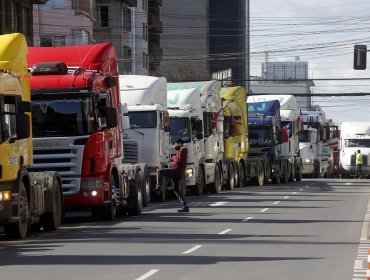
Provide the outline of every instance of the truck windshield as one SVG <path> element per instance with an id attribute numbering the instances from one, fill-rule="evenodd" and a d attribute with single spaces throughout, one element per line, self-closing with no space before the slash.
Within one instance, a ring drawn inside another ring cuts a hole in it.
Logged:
<path id="1" fill-rule="evenodd" d="M 52 137 L 75 136 L 90 135 L 95 129 L 93 102 L 91 98 L 79 98 L 75 99 L 66 99 L 44 100 L 40 100 L 32 101 L 32 119 L 33 137 Z"/>
<path id="2" fill-rule="evenodd" d="M 139 112 L 130 112 L 127 114 L 129 118 L 131 128 L 155 128 L 157 125 L 157 115 L 156 111 L 141 111 Z"/>
<path id="3" fill-rule="evenodd" d="M 175 141 L 175 140 L 180 138 L 185 142 L 190 142 L 191 140 L 191 135 L 190 124 L 189 119 L 185 117 L 181 117 L 175 118 L 171 117 L 169 122 L 171 142 Z"/>
<path id="4" fill-rule="evenodd" d="M 310 142 L 310 131 L 306 130 L 302 131 L 299 135 L 299 142 L 306 143 Z"/>
<path id="5" fill-rule="evenodd" d="M 357 147 L 370 148 L 370 139 L 346 139 L 345 142 L 345 147 Z"/>
<path id="6" fill-rule="evenodd" d="M 270 128 L 265 127 L 261 128 L 253 127 L 249 127 L 249 143 L 251 147 L 262 147 L 271 146 L 273 143 L 273 138 L 272 129 Z"/>

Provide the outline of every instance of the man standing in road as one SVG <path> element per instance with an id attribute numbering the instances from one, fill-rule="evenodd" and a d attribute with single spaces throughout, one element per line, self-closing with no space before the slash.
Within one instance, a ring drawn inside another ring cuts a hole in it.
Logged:
<path id="1" fill-rule="evenodd" d="M 185 177 L 185 173 L 187 162 L 187 156 L 188 152 L 187 148 L 183 146 L 183 140 L 178 138 L 175 142 L 175 148 L 178 152 L 172 157 L 172 168 L 161 169 L 159 172 L 159 176 L 166 176 L 171 178 L 174 184 L 174 192 L 180 201 L 182 205 L 182 209 L 176 210 L 180 213 L 185 212 L 189 212 L 189 208 L 185 200 L 184 195 L 181 189 L 180 185 L 180 181 Z"/>
<path id="2" fill-rule="evenodd" d="M 361 176 L 361 168 L 363 164 L 363 158 L 360 150 L 357 150 L 356 157 L 356 178 L 360 178 Z"/>

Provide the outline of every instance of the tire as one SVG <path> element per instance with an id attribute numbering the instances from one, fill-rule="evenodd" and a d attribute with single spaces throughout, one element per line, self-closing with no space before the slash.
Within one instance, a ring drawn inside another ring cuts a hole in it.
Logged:
<path id="1" fill-rule="evenodd" d="M 200 195 L 204 193 L 205 183 L 205 177 L 203 168 L 200 166 L 199 165 L 199 170 L 196 182 L 196 185 L 193 187 L 192 192 L 195 195 Z"/>
<path id="2" fill-rule="evenodd" d="M 210 185 L 210 189 L 211 193 L 217 193 L 221 192 L 222 188 L 222 178 L 219 166 L 217 163 L 215 166 L 215 182 Z"/>
<path id="3" fill-rule="evenodd" d="M 167 198 L 168 186 L 169 182 L 170 184 L 171 179 L 166 176 L 160 176 L 159 181 L 160 186 L 160 190 L 157 191 L 156 197 L 159 202 L 165 202 Z"/>
<path id="4" fill-rule="evenodd" d="M 149 171 L 145 164 L 141 164 L 140 167 L 140 178 L 142 193 L 143 203 L 143 207 L 147 207 L 149 205 L 150 201 L 150 176 Z"/>
<path id="5" fill-rule="evenodd" d="M 15 223 L 4 224 L 4 229 L 5 233 L 8 238 L 21 239 L 27 238 L 26 237 L 29 229 L 30 219 L 30 212 L 28 199 L 26 190 L 23 182 L 20 182 L 18 190 L 19 190 L 18 197 L 18 206 L 19 220 Z"/>
<path id="6" fill-rule="evenodd" d="M 139 172 L 136 172 L 135 180 L 130 182 L 130 196 L 129 198 L 127 211 L 129 216 L 140 216 L 142 212 L 143 204 L 142 191 L 140 181 Z"/>
<path id="7" fill-rule="evenodd" d="M 276 171 L 275 170 L 274 175 L 276 176 L 272 177 L 272 183 L 275 184 L 280 184 L 281 182 L 281 170 L 279 166 Z"/>
<path id="8" fill-rule="evenodd" d="M 238 163 L 236 161 L 234 162 L 233 163 L 234 176 L 235 184 L 234 182 L 234 187 L 239 187 L 239 170 Z"/>
<path id="9" fill-rule="evenodd" d="M 247 184 L 247 178 L 245 169 L 245 165 L 242 163 L 241 162 L 238 166 L 239 185 L 237 186 L 241 187 L 245 187 Z"/>
<path id="10" fill-rule="evenodd" d="M 110 201 L 108 205 L 104 205 L 102 208 L 101 218 L 104 220 L 109 221 L 113 221 L 116 219 L 117 213 L 117 209 L 118 205 L 117 200 L 117 190 L 118 186 L 117 185 L 115 176 L 111 173 L 109 195 Z"/>
<path id="11" fill-rule="evenodd" d="M 258 186 L 261 186 L 262 187 L 264 183 L 265 179 L 264 169 L 264 165 L 263 165 L 262 161 L 260 161 L 258 162 L 257 171 L 258 174 L 257 178 L 257 182 Z"/>
<path id="12" fill-rule="evenodd" d="M 269 183 L 269 182 L 271 178 L 271 164 L 269 160 L 267 158 L 266 162 L 265 171 L 265 183 Z"/>
<path id="13" fill-rule="evenodd" d="M 281 179 L 282 184 L 283 183 L 287 183 L 289 178 L 289 176 L 288 165 L 286 165 L 283 172 Z"/>
<path id="14" fill-rule="evenodd" d="M 227 189 L 229 190 L 233 190 L 235 186 L 235 173 L 234 166 L 231 161 L 228 164 L 227 175 L 228 173 L 227 178 L 228 182 L 227 183 Z"/>
<path id="15" fill-rule="evenodd" d="M 290 162 L 290 171 L 288 181 L 290 182 L 294 182 L 295 174 L 295 164 L 293 163 L 291 164 Z"/>
<path id="16" fill-rule="evenodd" d="M 297 182 L 298 182 L 302 180 L 302 168 L 300 167 L 296 168 L 299 170 L 296 171 L 295 178 Z"/>
<path id="17" fill-rule="evenodd" d="M 41 225 L 45 231 L 57 231 L 61 225 L 63 213 L 63 195 L 61 191 L 61 186 L 58 180 L 54 180 L 53 189 L 53 208 L 52 212 L 48 212 L 44 214 L 41 220 Z"/>

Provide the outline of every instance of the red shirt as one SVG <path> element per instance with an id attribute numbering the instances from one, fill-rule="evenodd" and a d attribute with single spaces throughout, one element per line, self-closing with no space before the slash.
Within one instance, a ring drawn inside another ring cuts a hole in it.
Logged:
<path id="1" fill-rule="evenodd" d="M 175 154 L 172 158 L 172 169 L 177 172 L 180 178 L 184 178 L 185 176 L 185 172 L 187 164 L 187 157 L 188 151 L 186 147 L 181 147 L 177 154 Z"/>

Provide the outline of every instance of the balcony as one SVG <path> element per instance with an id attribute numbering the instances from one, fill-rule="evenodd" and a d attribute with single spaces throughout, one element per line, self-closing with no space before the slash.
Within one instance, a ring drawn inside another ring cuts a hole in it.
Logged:
<path id="1" fill-rule="evenodd" d="M 148 26 L 150 31 L 155 31 L 159 33 L 162 33 L 163 31 L 163 24 L 161 20 L 160 20 L 158 16 L 153 15 L 149 15 L 148 22 Z"/>
<path id="2" fill-rule="evenodd" d="M 130 7 L 137 7 L 137 0 L 121 0 L 122 2 L 123 3 Z"/>
<path id="3" fill-rule="evenodd" d="M 31 0 L 31 3 L 34 4 L 45 4 L 49 1 L 47 0 Z"/>

